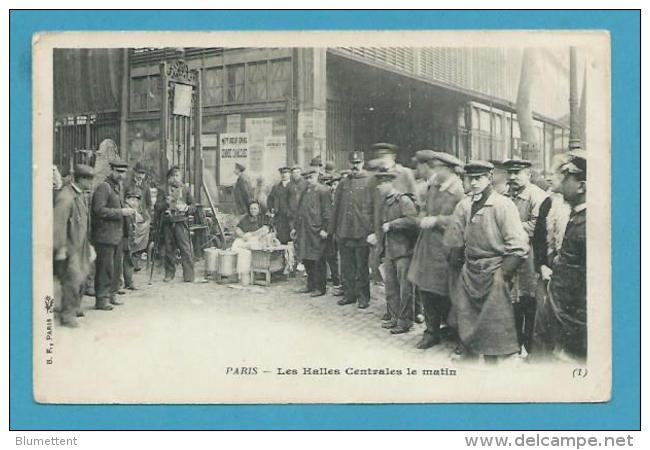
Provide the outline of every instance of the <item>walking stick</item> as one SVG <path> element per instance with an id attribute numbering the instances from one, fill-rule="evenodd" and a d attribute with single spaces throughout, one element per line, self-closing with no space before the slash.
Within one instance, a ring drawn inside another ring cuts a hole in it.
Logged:
<path id="1" fill-rule="evenodd" d="M 152 285 L 152 281 L 155 263 L 156 250 L 157 250 L 160 240 L 160 235 L 162 231 L 162 226 L 163 218 L 161 213 L 156 224 L 156 229 L 153 242 L 153 245 L 150 257 L 150 272 L 148 285 Z"/>

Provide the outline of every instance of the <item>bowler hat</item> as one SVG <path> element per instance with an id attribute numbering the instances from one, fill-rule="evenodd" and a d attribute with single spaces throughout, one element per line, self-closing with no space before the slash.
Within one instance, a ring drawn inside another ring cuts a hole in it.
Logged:
<path id="1" fill-rule="evenodd" d="M 135 166 L 134 168 L 134 172 L 143 174 L 147 172 L 147 170 L 145 166 L 139 161 L 138 161 Z"/>

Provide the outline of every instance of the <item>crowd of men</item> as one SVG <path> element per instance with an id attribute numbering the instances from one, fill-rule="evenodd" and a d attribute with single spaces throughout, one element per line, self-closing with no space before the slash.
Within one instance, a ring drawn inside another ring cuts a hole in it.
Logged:
<path id="1" fill-rule="evenodd" d="M 306 270 L 306 285 L 299 292 L 315 297 L 326 296 L 328 269 L 339 306 L 356 305 L 361 310 L 369 307 L 371 280 L 384 280 L 386 312 L 380 325 L 394 335 L 411 332 L 414 322 L 425 321 L 425 332 L 416 347 L 426 350 L 448 339 L 456 343 L 455 358 L 484 357 L 487 362 L 523 355 L 584 360 L 587 356 L 586 298 L 586 156 L 579 150 L 555 156 L 550 186 L 532 183 L 532 162 L 520 159 L 462 162 L 450 153 L 422 150 L 415 152 L 412 169 L 396 163 L 397 146 L 385 143 L 374 144 L 368 158 L 360 151 L 349 152 L 349 170 L 337 172 L 333 163 L 324 163 L 316 156 L 305 170 L 299 166 L 279 168 L 280 181 L 272 187 L 264 206 L 278 240 L 283 244 L 293 243 L 297 259 Z M 97 184 L 88 207 L 83 194 L 92 183 L 92 167 L 76 166 L 73 181 L 55 195 L 54 270 L 62 285 L 61 323 L 75 327 L 88 266 L 96 253 L 94 280 L 95 308 L 110 311 L 117 304 L 121 278 L 125 287 L 136 288 L 124 269 L 134 253 L 131 244 L 135 218 L 149 213 L 161 228 L 164 243 L 166 283 L 174 278 L 178 251 L 185 282 L 192 282 L 195 276 L 187 217 L 195 207 L 190 190 L 183 184 L 178 168 L 169 169 L 166 186 L 158 191 L 155 206 L 143 199 L 149 188 L 138 175 L 126 183 L 128 165 L 119 159 L 111 163 L 111 175 Z M 246 216 L 252 203 L 259 204 L 245 166 L 237 165 L 233 196 L 237 214 Z M 124 202 L 130 197 L 139 200 L 131 206 Z M 90 241 L 84 237 L 90 225 Z"/>

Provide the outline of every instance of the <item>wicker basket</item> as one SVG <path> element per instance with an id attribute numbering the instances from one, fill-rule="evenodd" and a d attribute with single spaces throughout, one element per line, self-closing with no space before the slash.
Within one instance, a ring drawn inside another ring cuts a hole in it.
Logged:
<path id="1" fill-rule="evenodd" d="M 283 271 L 285 267 L 284 249 L 265 249 L 263 250 L 252 250 L 251 269 L 253 276 L 253 282 L 256 284 L 270 285 L 271 281 L 271 274 L 274 273 Z M 262 274 L 265 276 L 264 280 L 255 280 L 255 274 Z"/>

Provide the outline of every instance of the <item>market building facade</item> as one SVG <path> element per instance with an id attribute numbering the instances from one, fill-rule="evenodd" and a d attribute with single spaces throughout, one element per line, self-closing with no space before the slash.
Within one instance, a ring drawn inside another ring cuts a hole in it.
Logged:
<path id="1" fill-rule="evenodd" d="M 569 50 L 538 50 L 532 99 L 537 145 L 522 152 L 516 106 L 523 50 L 500 48 L 264 48 L 64 49 L 54 52 L 55 102 L 54 163 L 68 168 L 76 150 L 97 149 L 106 138 L 114 142 L 120 156 L 134 165 L 138 160 L 148 166 L 155 179 L 160 179 L 165 167 L 180 165 L 191 180 L 198 160 L 202 166 L 202 178 L 215 198 L 227 199 L 233 180 L 232 167 L 236 161 L 243 162 L 254 177 L 273 181 L 281 164 L 305 164 L 316 154 L 344 168 L 346 151 L 367 150 L 373 142 L 391 142 L 399 145 L 398 159 L 406 164 L 417 149 L 428 148 L 452 153 L 462 159 L 502 159 L 517 155 L 533 160 L 538 171 L 548 171 L 552 155 L 568 148 L 569 79 Z M 176 95 L 163 90 L 165 72 L 180 60 L 200 79 L 193 85 L 201 94 L 191 97 L 191 109 L 199 114 L 187 114 L 187 121 L 169 113 L 169 123 L 160 119 L 166 115 L 165 97 L 171 106 Z M 194 151 L 194 136 L 201 136 L 201 151 L 198 159 L 191 155 Z"/>

